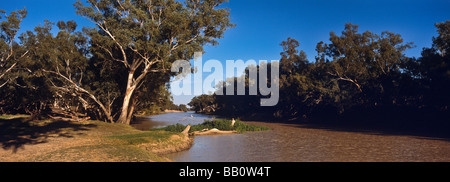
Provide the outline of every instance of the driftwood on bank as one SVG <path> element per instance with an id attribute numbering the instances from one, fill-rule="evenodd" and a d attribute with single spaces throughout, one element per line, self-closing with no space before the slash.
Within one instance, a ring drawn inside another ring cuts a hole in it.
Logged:
<path id="1" fill-rule="evenodd" d="M 191 125 L 188 125 L 184 131 L 181 133 L 184 134 L 185 136 L 189 136 L 189 131 L 191 127 Z"/>
<path id="2" fill-rule="evenodd" d="M 68 111 L 60 108 L 52 107 L 51 110 L 52 110 L 52 114 L 47 116 L 55 120 L 67 121 L 78 122 L 83 122 L 91 119 L 90 117 L 83 114 L 77 113 L 75 112 L 70 110 Z"/>
<path id="3" fill-rule="evenodd" d="M 235 134 L 239 132 L 235 131 L 223 131 L 216 129 L 210 129 L 212 130 L 202 131 L 196 131 L 191 133 L 192 136 L 196 136 L 209 135 L 213 135 L 230 134 Z"/>
<path id="4" fill-rule="evenodd" d="M 222 131 L 218 129 L 215 128 L 210 130 L 209 129 L 205 129 L 201 131 L 197 131 L 190 133 L 189 132 L 190 128 L 191 130 L 191 125 L 188 125 L 184 131 L 181 133 L 184 134 L 186 136 L 190 136 L 188 135 L 194 136 L 211 135 L 215 135 L 230 134 L 234 134 L 239 133 L 236 131 Z M 235 120 L 233 117 L 231 125 L 233 127 L 235 124 Z"/>

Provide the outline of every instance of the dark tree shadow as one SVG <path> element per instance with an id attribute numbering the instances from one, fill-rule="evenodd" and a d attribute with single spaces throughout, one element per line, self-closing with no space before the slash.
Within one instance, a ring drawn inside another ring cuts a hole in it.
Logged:
<path id="1" fill-rule="evenodd" d="M 290 121 L 273 119 L 267 115 L 265 118 L 253 117 L 245 118 L 242 120 L 253 121 L 258 121 L 270 123 L 275 123 L 286 124 L 290 126 L 295 126 L 301 128 L 319 129 L 332 131 L 355 132 L 377 135 L 382 135 L 391 136 L 395 135 L 402 136 L 411 136 L 423 139 L 435 140 L 450 141 L 450 116 L 431 112 L 414 112 L 399 113 L 394 114 L 391 112 L 366 113 L 360 112 L 359 114 L 353 113 L 350 115 L 342 117 L 327 117 L 327 114 L 323 114 L 322 117 L 318 118 L 299 119 Z"/>
<path id="2" fill-rule="evenodd" d="M 50 137 L 64 137 L 69 138 L 73 137 L 77 135 L 76 131 L 86 131 L 91 128 L 96 127 L 96 125 L 90 124 L 85 125 L 81 124 L 73 123 L 65 121 L 59 121 L 59 120 L 50 122 L 36 121 L 32 121 L 28 118 L 19 118 L 15 119 L 0 119 L 0 144 L 3 149 L 7 150 L 12 149 L 15 154 L 20 149 L 25 145 L 31 145 L 35 144 L 46 143 Z"/>
<path id="3" fill-rule="evenodd" d="M 409 118 L 392 120 L 394 119 L 390 119 L 370 118 L 368 115 L 367 119 L 354 120 L 352 119 L 341 119 L 317 120 L 313 121 L 309 120 L 298 120 L 290 121 L 282 120 L 262 121 L 269 123 L 278 123 L 301 128 L 319 129 L 332 131 L 355 132 L 375 135 L 394 136 L 410 136 L 422 139 L 435 140 L 450 141 L 450 121 L 433 118 L 423 119 L 413 119 Z"/>
<path id="4" fill-rule="evenodd" d="M 414 123 L 408 122 L 390 122 L 392 123 L 384 122 L 377 123 L 371 122 L 325 122 L 306 122 L 297 126 L 304 128 L 320 129 L 334 131 L 353 132 L 357 132 L 375 135 L 394 136 L 412 136 L 418 138 L 432 140 L 437 140 L 450 141 L 450 124 L 442 122 L 418 122 Z"/>

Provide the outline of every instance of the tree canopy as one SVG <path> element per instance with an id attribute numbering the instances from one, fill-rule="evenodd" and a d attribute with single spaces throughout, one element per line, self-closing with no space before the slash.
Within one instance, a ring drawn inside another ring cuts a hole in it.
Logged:
<path id="1" fill-rule="evenodd" d="M 287 119 L 316 118 L 324 120 L 335 117 L 349 116 L 354 118 L 363 115 L 379 113 L 388 114 L 392 116 L 400 115 L 404 117 L 405 111 L 412 113 L 437 112 L 443 114 L 448 113 L 450 76 L 449 58 L 448 54 L 449 44 L 450 21 L 436 24 L 438 36 L 433 38 L 433 44 L 431 48 L 424 48 L 420 58 L 412 58 L 405 56 L 405 51 L 413 47 L 413 43 L 405 43 L 399 34 L 386 31 L 379 34 L 368 31 L 362 33 L 358 32 L 358 26 L 347 22 L 340 36 L 332 31 L 328 42 L 319 42 L 316 47 L 317 54 L 315 62 L 308 60 L 305 51 L 299 50 L 300 42 L 294 39 L 289 38 L 281 43 L 283 50 L 280 61 L 280 103 L 274 107 L 263 107 L 253 104 L 252 99 L 257 100 L 262 96 L 240 95 L 224 96 L 214 95 L 217 114 L 233 117 L 261 115 L 271 114 L 273 118 Z M 245 75 L 247 82 L 249 75 Z"/>
<path id="2" fill-rule="evenodd" d="M 183 3 L 173 0 L 158 0 L 154 1 L 132 0 L 109 1 L 105 0 L 89 0 L 87 7 L 78 1 L 75 5 L 77 14 L 85 17 L 97 25 L 96 29 L 85 30 L 91 39 L 95 53 L 104 61 L 122 65 L 127 72 L 125 85 L 123 85 L 123 99 L 118 123 L 129 124 L 133 113 L 137 97 L 136 91 L 140 89 L 145 82 L 150 81 L 148 74 L 162 72 L 170 76 L 169 68 L 174 61 L 182 59 L 187 60 L 192 59 L 194 52 L 203 51 L 203 46 L 207 44 L 217 45 L 216 39 L 221 38 L 226 30 L 234 25 L 230 23 L 228 10 L 217 8 L 225 0 L 188 0 Z"/>
<path id="3" fill-rule="evenodd" d="M 23 20 L 27 15 L 27 9 L 9 12 L 0 10 L 0 113 L 28 113 L 36 117 L 69 117 L 75 119 L 96 119 L 114 123 L 130 124 L 136 110 L 141 113 L 165 110 L 187 110 L 186 105 L 174 105 L 167 83 L 177 74 L 170 71 L 171 65 L 177 60 L 191 60 L 196 52 L 202 52 L 205 45 L 218 45 L 217 40 L 223 37 L 225 32 L 234 26 L 230 21 L 230 11 L 219 6 L 226 0 L 187 0 L 183 2 L 172 0 L 88 0 L 86 5 L 79 1 L 74 4 L 76 13 L 94 23 L 96 27 L 84 27 L 80 30 L 75 21 L 44 22 L 33 29 L 18 35 Z M 241 78 L 229 78 L 218 85 L 220 90 L 226 89 L 235 95 L 203 95 L 196 97 L 188 104 L 194 111 L 220 114 L 232 117 L 260 114 L 283 119 L 314 118 L 352 116 L 359 114 L 384 112 L 393 115 L 403 115 L 405 110 L 409 113 L 427 112 L 448 115 L 450 99 L 450 21 L 436 23 L 437 36 L 432 38 L 433 44 L 428 48 L 423 48 L 421 58 L 411 58 L 404 55 L 407 50 L 414 47 L 414 43 L 404 42 L 402 35 L 386 31 L 378 34 L 370 31 L 360 32 L 358 25 L 347 23 L 341 33 L 330 32 L 328 40 L 317 43 L 315 60 L 308 60 L 305 52 L 301 50 L 301 42 L 290 37 L 279 45 L 284 49 L 280 54 L 280 99 L 278 105 L 270 107 L 261 107 L 259 101 L 267 96 L 250 94 L 250 70 L 256 69 L 258 75 L 262 65 L 251 65 Z M 240 79 L 245 81 L 246 94 L 237 93 L 237 83 Z M 266 83 L 256 80 L 256 85 Z"/>
<path id="4" fill-rule="evenodd" d="M 77 31 L 77 23 L 73 21 L 60 21 L 56 23 L 59 31 L 56 36 L 51 33 L 55 26 L 54 22 L 46 21 L 32 31 L 27 31 L 20 36 L 20 44 L 15 42 L 20 23 L 26 15 L 26 10 L 11 12 L 1 24 L 1 42 L 0 87 L 8 85 L 8 89 L 1 90 L 11 97 L 1 99 L 2 112 L 12 112 L 12 106 L 16 107 L 16 112 L 21 112 L 19 108 L 26 109 L 28 113 L 35 115 L 47 114 L 52 112 L 75 118 L 81 117 L 92 118 L 113 122 L 129 124 L 136 109 L 144 109 L 153 105 L 167 104 L 164 108 L 174 108 L 166 84 L 174 74 L 169 70 L 173 62 L 180 59 L 189 60 L 197 50 L 202 52 L 205 45 L 218 45 L 217 39 L 222 38 L 226 30 L 234 26 L 230 22 L 228 9 L 218 8 L 226 0 L 187 0 L 183 2 L 172 0 L 145 1 L 141 0 L 89 0 L 86 5 L 79 1 L 74 4 L 76 13 L 93 22 L 97 27 L 84 27 L 81 31 Z M 30 103 L 31 105 L 16 106 L 20 103 Z M 28 102 L 19 102 L 25 98 L 30 98 Z M 17 69 L 16 77 L 10 73 Z"/>

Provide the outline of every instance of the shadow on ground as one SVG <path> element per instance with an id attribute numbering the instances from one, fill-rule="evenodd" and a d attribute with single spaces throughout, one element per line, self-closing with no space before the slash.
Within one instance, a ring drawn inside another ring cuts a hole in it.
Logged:
<path id="1" fill-rule="evenodd" d="M 75 131 L 85 131 L 91 128 L 95 127 L 95 125 L 91 124 L 84 125 L 65 121 L 31 121 L 27 118 L 18 118 L 14 119 L 0 119 L 0 144 L 3 149 L 8 150 L 12 149 L 15 154 L 19 149 L 25 145 L 30 145 L 42 143 L 46 143 L 50 137 L 64 137 L 69 138 L 73 137 L 78 134 L 80 134 Z"/>
<path id="2" fill-rule="evenodd" d="M 355 132 L 377 135 L 383 135 L 390 136 L 394 135 L 403 136 L 412 136 L 417 138 L 433 140 L 437 140 L 450 141 L 450 119 L 439 116 L 418 116 L 413 114 L 408 116 L 393 118 L 390 116 L 383 118 L 370 116 L 362 117 L 358 119 L 341 118 L 309 120 L 311 119 L 301 119 L 292 121 L 280 120 L 269 120 L 262 118 L 246 118 L 243 120 L 252 121 L 258 121 L 270 123 L 279 123 L 302 128 L 319 129 L 332 131 Z"/>

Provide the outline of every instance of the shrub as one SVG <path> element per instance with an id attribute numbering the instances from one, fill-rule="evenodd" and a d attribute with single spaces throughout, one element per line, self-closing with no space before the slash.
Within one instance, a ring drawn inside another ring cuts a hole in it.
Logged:
<path id="1" fill-rule="evenodd" d="M 230 120 L 221 119 L 217 119 L 213 121 L 205 120 L 205 122 L 201 124 L 191 126 L 190 132 L 201 131 L 205 129 L 211 129 L 215 128 L 224 131 L 232 131 L 234 130 L 241 133 L 249 131 L 261 131 L 270 130 L 270 128 L 263 126 L 250 125 L 242 122 L 240 120 L 236 120 L 234 127 L 231 126 L 232 121 Z M 177 124 L 175 125 L 171 125 L 164 128 L 158 129 L 161 130 L 175 132 L 183 132 L 186 127 L 187 126 L 181 124 Z"/>
<path id="2" fill-rule="evenodd" d="M 162 129 L 165 131 L 177 132 L 179 133 L 184 131 L 185 130 L 187 126 L 186 126 L 182 124 L 178 124 L 174 125 L 171 125 L 164 128 Z"/>

